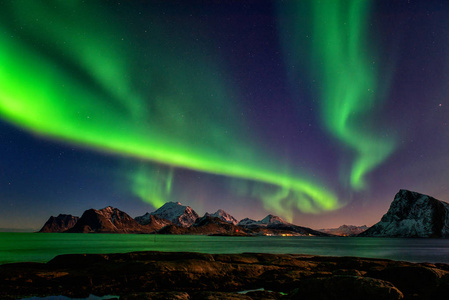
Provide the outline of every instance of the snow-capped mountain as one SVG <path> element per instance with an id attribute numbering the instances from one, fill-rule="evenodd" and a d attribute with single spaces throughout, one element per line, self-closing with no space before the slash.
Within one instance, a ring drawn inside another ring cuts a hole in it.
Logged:
<path id="1" fill-rule="evenodd" d="M 270 214 L 265 217 L 265 218 L 258 222 L 263 225 L 269 225 L 286 224 L 290 224 L 281 218 L 277 216 Z"/>
<path id="2" fill-rule="evenodd" d="M 122 233 L 141 233 L 150 232 L 150 230 L 136 222 L 134 219 L 124 212 L 110 206 L 99 210 L 93 209 L 86 210 L 78 221 L 68 232 L 85 232 Z"/>
<path id="3" fill-rule="evenodd" d="M 64 214 L 59 214 L 57 217 L 51 216 L 48 220 L 40 230 L 39 232 L 63 232 L 71 228 L 75 225 L 79 218 L 80 217 Z"/>
<path id="4" fill-rule="evenodd" d="M 406 190 L 400 190 L 396 195 L 387 213 L 382 217 L 381 221 L 371 227 L 358 236 L 398 237 L 449 237 L 449 204 L 429 196 Z"/>
<path id="5" fill-rule="evenodd" d="M 236 219 L 231 215 L 225 211 L 221 209 L 219 209 L 214 213 L 212 214 L 206 213 L 205 216 L 215 217 L 220 219 L 224 221 L 232 224 L 235 225 L 238 223 L 237 219 Z"/>
<path id="6" fill-rule="evenodd" d="M 160 217 L 160 218 L 168 220 L 179 226 L 188 227 L 192 225 L 199 217 L 197 213 L 189 206 L 184 206 L 178 202 L 167 202 L 161 207 L 155 211 L 149 214 L 148 213 L 143 216 L 135 218 L 141 220 L 149 217 L 146 215 L 152 215 Z"/>
<path id="7" fill-rule="evenodd" d="M 261 220 L 257 221 L 247 218 L 243 219 L 239 222 L 238 223 L 239 226 L 265 226 L 281 224 L 289 225 L 290 223 L 287 222 L 281 218 L 277 216 L 270 214 Z"/>
<path id="8" fill-rule="evenodd" d="M 257 226 L 259 222 L 249 218 L 245 218 L 240 221 L 239 221 L 237 225 L 242 226 L 250 226 L 255 225 Z"/>

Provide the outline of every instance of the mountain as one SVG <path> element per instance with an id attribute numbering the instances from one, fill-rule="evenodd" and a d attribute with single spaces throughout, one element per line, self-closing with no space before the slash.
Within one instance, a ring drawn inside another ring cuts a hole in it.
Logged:
<path id="1" fill-rule="evenodd" d="M 393 237 L 449 237 L 449 204 L 429 196 L 406 190 L 400 190 L 396 195 L 387 213 L 382 217 L 381 221 L 371 227 L 358 236 Z"/>
<path id="2" fill-rule="evenodd" d="M 312 236 L 330 236 L 329 234 L 314 230 L 310 228 L 306 227 L 298 226 L 293 224 L 287 223 L 270 223 L 272 224 L 267 224 L 266 227 L 258 227 L 260 228 L 264 228 L 264 230 L 269 230 L 269 234 L 276 235 L 287 235 Z"/>
<path id="3" fill-rule="evenodd" d="M 197 213 L 190 207 L 181 205 L 181 203 L 177 202 L 168 202 L 161 207 L 148 215 L 153 215 L 158 217 L 164 219 L 168 220 L 172 222 L 176 225 L 183 227 L 188 227 L 194 224 L 194 223 L 199 217 Z M 141 220 L 142 220 L 148 213 L 143 216 L 135 218 Z"/>
<path id="4" fill-rule="evenodd" d="M 51 216 L 41 229 L 40 228 L 39 232 L 63 232 L 73 227 L 77 222 L 79 218 L 80 217 L 64 214 L 59 214 L 57 217 Z"/>
<path id="5" fill-rule="evenodd" d="M 369 228 L 365 225 L 361 226 L 347 225 L 343 225 L 337 228 L 323 229 L 319 229 L 318 231 L 334 235 L 341 236 L 352 236 L 357 235 L 363 232 Z"/>
<path id="6" fill-rule="evenodd" d="M 330 236 L 328 234 L 314 230 L 310 228 L 298 226 L 290 223 L 277 216 L 276 216 L 270 214 L 261 220 L 257 221 L 247 218 L 240 221 L 237 225 L 242 227 L 249 231 L 252 235 L 280 235 L 284 236 L 288 235 L 309 236 Z"/>
<path id="7" fill-rule="evenodd" d="M 293 235 L 302 236 L 307 235 L 324 236 L 328 234 L 292 224 L 285 221 L 281 218 L 270 214 L 258 221 L 246 218 L 237 223 L 236 219 L 222 209 L 212 214 L 207 213 L 201 219 L 193 209 L 178 202 L 168 202 L 152 213 L 147 213 L 134 219 L 124 212 L 110 206 L 99 210 L 93 209 L 86 210 L 80 218 L 67 215 L 61 215 L 55 218 L 51 217 L 46 223 L 40 232 L 98 233 L 145 233 L 178 234 L 223 235 L 278 235 L 286 236 Z"/>
<path id="8" fill-rule="evenodd" d="M 199 233 L 206 233 L 210 235 L 246 235 L 246 230 L 240 226 L 233 224 L 233 222 L 227 221 L 219 217 L 207 216 L 202 217 L 197 219 L 193 225 L 190 228 Z"/>
<path id="9" fill-rule="evenodd" d="M 219 209 L 214 213 L 212 214 L 206 213 L 205 216 L 215 217 L 220 219 L 226 222 L 230 223 L 234 225 L 237 225 L 238 221 L 233 216 L 229 214 L 225 211 L 221 209 Z"/>
<path id="10" fill-rule="evenodd" d="M 156 215 L 151 215 L 153 214 L 146 213 L 145 215 L 138 217 L 134 219 L 140 224 L 145 226 L 153 231 L 157 231 L 168 225 L 174 225 L 174 223 L 168 220 L 162 218 Z"/>
<path id="11" fill-rule="evenodd" d="M 252 219 L 248 218 L 246 218 L 242 219 L 240 222 L 239 221 L 237 225 L 242 226 L 249 226 L 256 225 L 256 226 L 258 225 L 258 221 L 256 221 Z"/>
<path id="12" fill-rule="evenodd" d="M 93 233 L 91 232 L 100 233 L 148 233 L 152 232 L 151 228 L 147 227 L 141 225 L 126 213 L 110 206 L 109 206 L 100 210 L 92 209 L 86 210 L 76 224 L 66 232 L 75 233 Z"/>
<path id="13" fill-rule="evenodd" d="M 241 220 L 238 224 L 240 226 L 244 226 L 249 227 L 254 226 L 258 227 L 262 226 L 266 227 L 267 226 L 283 224 L 285 225 L 289 225 L 291 224 L 287 222 L 281 218 L 277 216 L 270 214 L 261 220 L 257 221 L 247 218 Z"/>
<path id="14" fill-rule="evenodd" d="M 195 223 L 189 227 L 183 227 L 175 225 L 170 225 L 163 228 L 156 233 L 161 234 L 184 234 L 207 235 L 216 235 L 237 236 L 248 235 L 248 231 L 243 228 L 244 227 L 237 226 L 229 222 L 223 220 L 217 217 L 206 216 L 196 219 Z"/>
<path id="15" fill-rule="evenodd" d="M 285 225 L 289 225 L 291 224 L 285 221 L 281 218 L 280 217 L 270 214 L 265 217 L 265 218 L 260 221 L 259 221 L 261 225 L 267 225 L 265 226 L 275 225 L 279 225 L 283 224 Z"/>

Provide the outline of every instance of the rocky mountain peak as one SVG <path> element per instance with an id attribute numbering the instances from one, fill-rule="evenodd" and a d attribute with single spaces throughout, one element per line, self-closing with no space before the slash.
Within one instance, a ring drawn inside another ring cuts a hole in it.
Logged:
<path id="1" fill-rule="evenodd" d="M 270 225 L 273 224 L 290 224 L 281 218 L 277 216 L 270 214 L 265 217 L 265 218 L 260 221 L 258 221 L 262 224 Z"/>
<path id="2" fill-rule="evenodd" d="M 387 213 L 383 216 L 382 221 L 384 222 L 395 221 L 405 219 L 430 218 L 429 211 L 425 209 L 431 204 L 440 201 L 426 195 L 415 192 L 410 191 L 401 189 L 396 195 Z"/>
<path id="3" fill-rule="evenodd" d="M 188 206 L 184 206 L 179 202 L 167 202 L 162 206 L 158 209 L 149 215 L 154 215 L 159 217 L 170 221 L 179 226 L 186 227 L 190 226 L 198 219 L 198 215 L 192 208 Z"/>
<path id="4" fill-rule="evenodd" d="M 247 218 L 244 219 L 239 222 L 238 225 L 243 226 L 262 226 L 281 225 L 279 224 L 285 225 L 289 225 L 291 224 L 287 222 L 281 218 L 277 216 L 270 214 L 261 220 L 257 221 Z"/>
<path id="5" fill-rule="evenodd" d="M 232 224 L 235 225 L 238 223 L 237 219 L 236 219 L 231 215 L 222 209 L 218 209 L 215 213 L 211 214 L 207 213 L 204 215 L 207 216 L 218 218 L 224 221 Z"/>
<path id="6" fill-rule="evenodd" d="M 379 222 L 361 234 L 361 236 L 377 236 L 400 237 L 449 237 L 449 204 L 424 194 L 401 189 L 396 195 L 387 212 Z"/>
<path id="7" fill-rule="evenodd" d="M 92 209 L 86 210 L 78 221 L 68 232 L 80 232 L 125 233 L 147 232 L 150 231 L 143 227 L 127 214 L 119 209 L 109 206 L 100 210 Z"/>
<path id="8" fill-rule="evenodd" d="M 242 226 L 246 226 L 257 225 L 258 222 L 252 219 L 248 218 L 243 218 L 245 219 L 240 220 L 237 225 Z"/>
<path id="9" fill-rule="evenodd" d="M 59 214 L 57 217 L 51 216 L 41 229 L 39 232 L 63 232 L 71 228 L 75 225 L 79 218 L 79 217 L 66 214 Z"/>

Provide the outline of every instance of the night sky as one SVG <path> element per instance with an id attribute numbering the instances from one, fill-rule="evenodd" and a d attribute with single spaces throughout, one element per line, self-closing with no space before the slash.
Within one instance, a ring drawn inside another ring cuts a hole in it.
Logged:
<path id="1" fill-rule="evenodd" d="M 195 209 L 200 215 L 222 208 L 239 219 L 246 217 L 259 220 L 270 212 L 302 226 L 316 228 L 337 227 L 343 224 L 372 225 L 386 212 L 396 192 L 402 188 L 428 194 L 444 201 L 449 201 L 449 1 L 336 1 L 222 1 L 150 1 L 49 1 L 5 0 L 0 6 L 0 228 L 40 228 L 50 215 L 65 213 L 80 216 L 85 209 L 114 206 L 135 217 L 156 209 L 168 201 L 178 201 Z"/>

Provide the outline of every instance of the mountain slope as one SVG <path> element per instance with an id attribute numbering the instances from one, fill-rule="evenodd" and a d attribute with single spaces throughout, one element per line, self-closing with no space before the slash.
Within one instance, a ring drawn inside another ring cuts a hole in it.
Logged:
<path id="1" fill-rule="evenodd" d="M 127 214 L 119 209 L 109 206 L 100 210 L 92 209 L 86 210 L 76 224 L 66 232 L 77 233 L 91 233 L 93 232 L 98 233 L 148 233 L 152 231 L 150 228 L 143 226 L 138 223 L 131 217 Z"/>
<path id="2" fill-rule="evenodd" d="M 247 235 L 248 233 L 246 229 L 228 222 L 216 217 L 206 216 L 206 215 L 202 217 L 197 219 L 193 225 L 189 227 L 183 227 L 175 225 L 170 225 L 163 228 L 156 233 L 160 234 L 181 234 L 204 235 L 215 235 L 238 236 Z"/>
<path id="3" fill-rule="evenodd" d="M 57 217 L 51 216 L 41 229 L 40 228 L 39 232 L 63 232 L 73 227 L 77 222 L 79 218 L 80 217 L 64 214 L 59 214 Z"/>
<path id="4" fill-rule="evenodd" d="M 156 215 L 153 215 L 149 213 L 146 213 L 145 215 L 138 217 L 134 218 L 139 224 L 144 226 L 153 231 L 156 231 L 161 229 L 166 226 L 170 225 L 174 225 L 174 223 L 168 220 L 162 218 Z"/>
<path id="5" fill-rule="evenodd" d="M 237 226 L 231 222 L 224 220 L 218 217 L 205 216 L 201 218 L 198 218 L 195 222 L 190 228 L 196 233 L 220 235 L 246 235 L 245 229 L 239 226 Z"/>
<path id="6" fill-rule="evenodd" d="M 396 237 L 449 237 L 449 204 L 429 196 L 406 190 L 400 190 L 396 195 L 387 213 L 382 217 L 381 221 L 371 227 L 358 236 Z"/>

